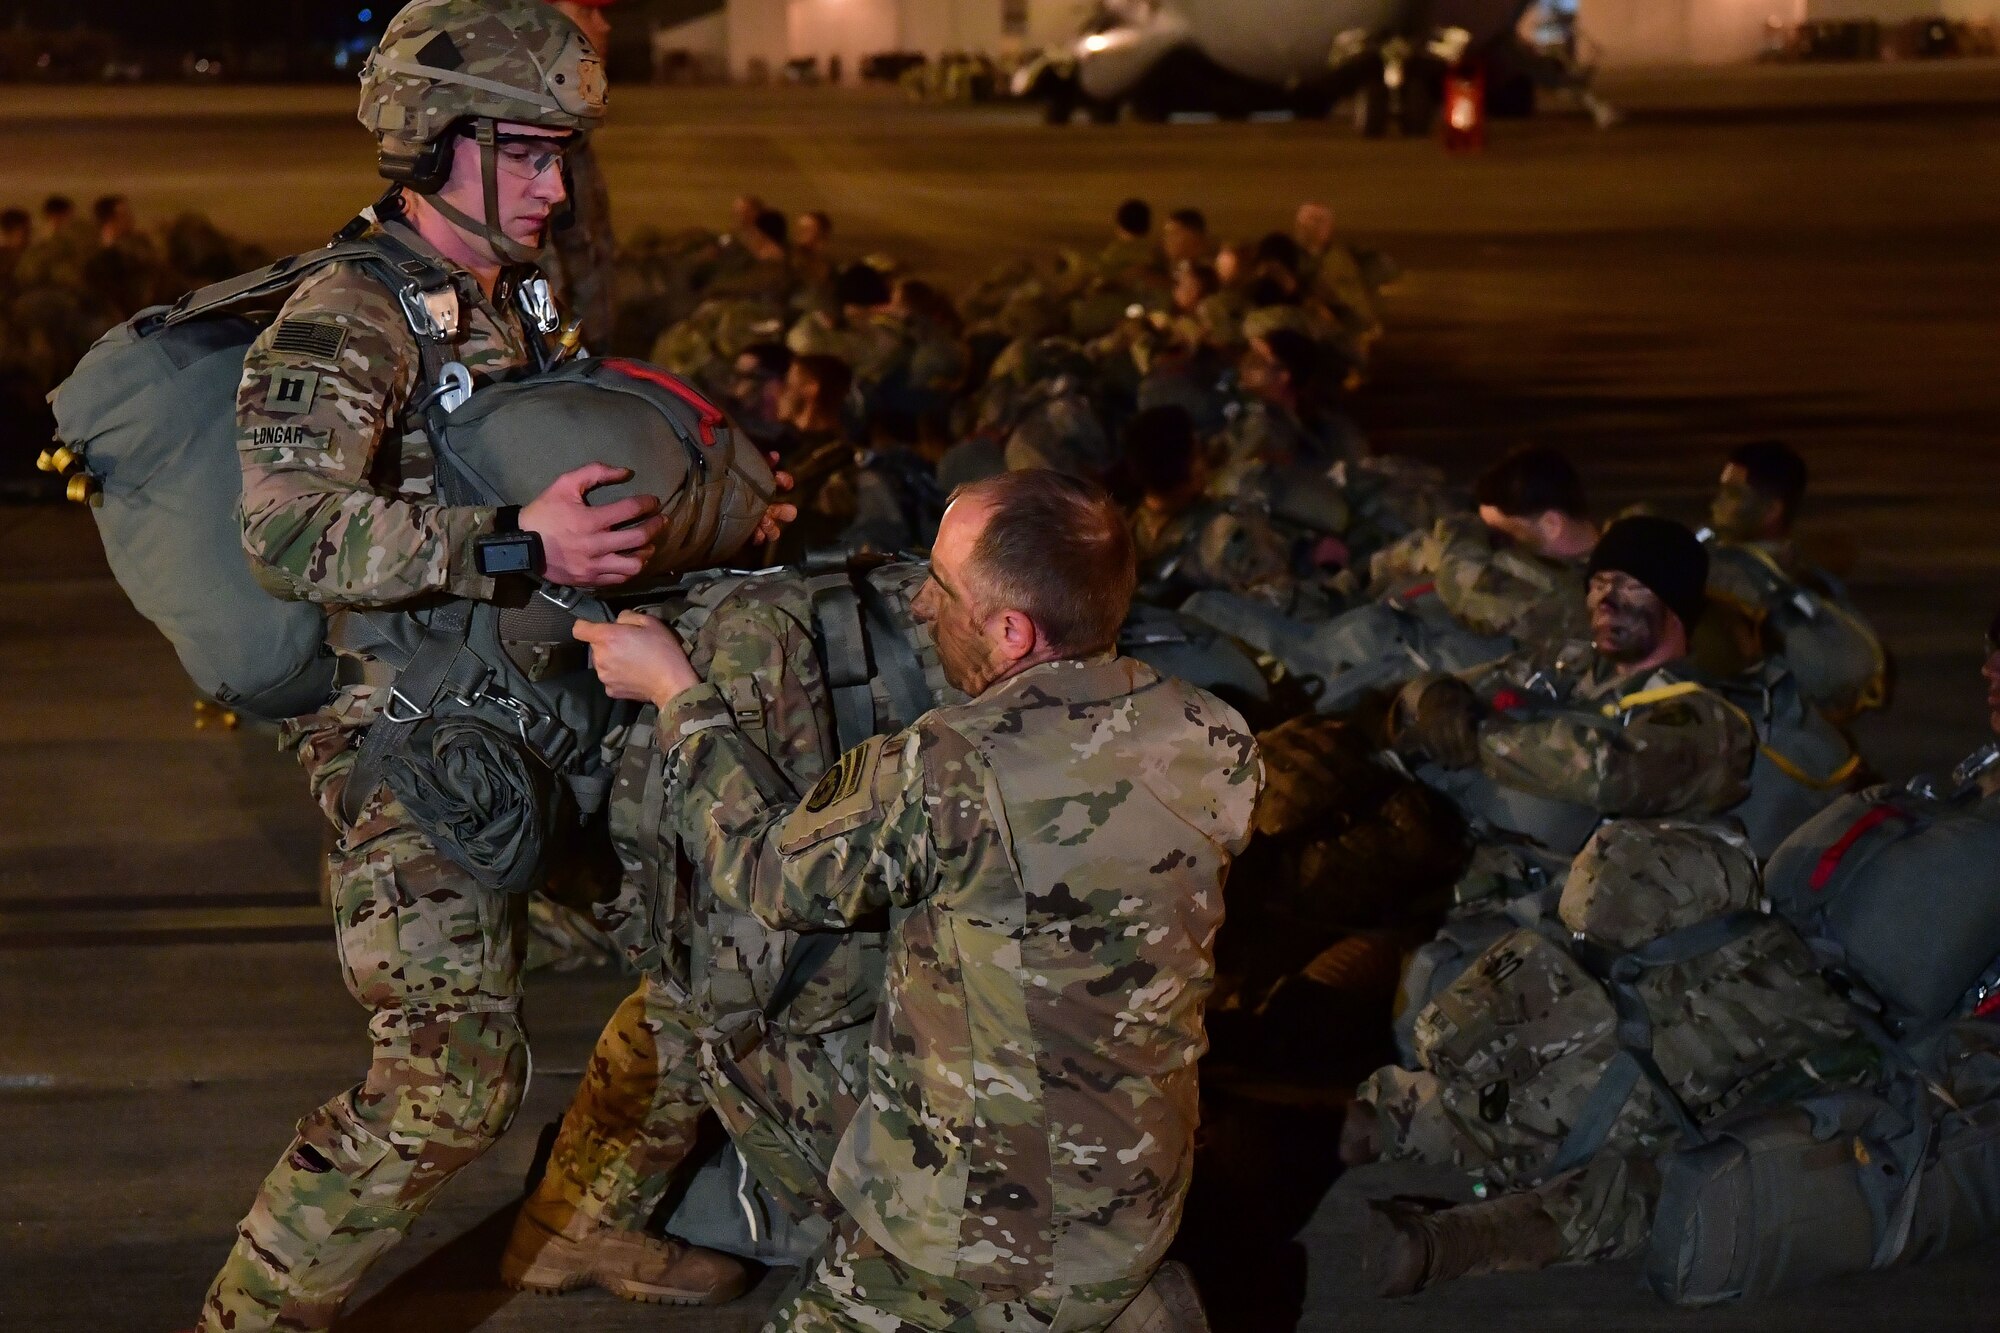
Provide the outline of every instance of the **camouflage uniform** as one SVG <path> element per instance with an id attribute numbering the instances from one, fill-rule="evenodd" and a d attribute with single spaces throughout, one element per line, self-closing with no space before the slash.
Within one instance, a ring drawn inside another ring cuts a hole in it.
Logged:
<path id="1" fill-rule="evenodd" d="M 1692 681 L 1680 666 L 1668 663 L 1636 679 L 1586 645 L 1573 645 L 1553 659 L 1534 653 L 1516 654 L 1481 675 L 1473 684 L 1492 713 L 1478 729 L 1478 772 L 1501 785 L 1613 816 L 1687 816 L 1723 812 L 1744 798 L 1758 738 L 1743 712 Z"/>
<path id="2" fill-rule="evenodd" d="M 1316 430 L 1288 408 L 1257 398 L 1241 406 L 1222 435 L 1219 446 L 1225 462 L 1217 485 L 1228 486 L 1227 479 L 1256 462 L 1308 465 L 1323 469 L 1339 461 L 1357 462 L 1367 450 L 1357 431 L 1343 421 L 1329 421 Z"/>
<path id="3" fill-rule="evenodd" d="M 1106 656 L 1034 666 L 969 703 L 933 711 L 911 728 L 848 752 L 800 804 L 735 723 L 731 702 L 712 684 L 683 693 L 658 721 L 675 745 L 668 761 L 688 798 L 664 814 L 675 837 L 709 867 L 717 896 L 778 929 L 849 929 L 886 910 L 891 924 L 887 987 L 868 1055 L 867 1093 L 833 1161 L 829 1188 L 851 1219 L 782 1317 L 789 1327 L 894 1328 L 899 1311 L 964 1300 L 960 1326 L 989 1327 L 1139 1289 L 1176 1231 L 1191 1159 L 1201 1015 L 1228 861 L 1244 845 L 1261 774 L 1254 741 L 1227 706 L 1129 660 Z M 1107 1301 L 1076 1329 L 1098 1328 L 1116 1312 Z"/>
<path id="4" fill-rule="evenodd" d="M 547 273 L 563 306 L 581 322 L 585 346 L 608 351 L 616 319 L 615 291 L 617 244 L 612 224 L 608 186 L 592 143 L 585 141 L 569 153 L 567 161 L 572 219 L 568 226 L 554 232 L 547 257 Z"/>
<path id="5" fill-rule="evenodd" d="M 300 1121 L 296 1141 L 265 1182 L 205 1306 L 203 1329 L 324 1328 L 372 1261 L 399 1240 L 441 1186 L 496 1139 L 511 1119 L 523 1089 L 528 1051 L 519 1019 L 523 900 L 492 895 L 437 851 L 385 787 L 369 794 L 351 824 L 340 809 L 363 729 L 380 714 L 386 695 L 369 662 L 349 658 L 348 683 L 326 709 L 288 724 L 282 736 L 306 768 L 313 793 L 339 832 L 327 871 L 343 977 L 353 997 L 369 1011 L 374 1056 L 367 1079 Z M 492 509 L 439 505 L 429 440 L 405 411 L 420 387 L 420 350 L 394 295 L 358 266 L 338 265 L 303 283 L 247 355 L 238 404 L 245 546 L 261 581 L 277 595 L 328 605 L 335 639 L 348 609 L 395 605 L 428 595 L 491 596 L 492 582 L 477 572 L 472 544 L 492 528 Z M 455 272 L 462 332 L 451 352 L 483 381 L 499 378 L 529 363 L 528 337 L 499 290 L 489 302 L 468 275 Z M 399 241 L 449 268 L 414 232 L 397 225 Z"/>
<path id="6" fill-rule="evenodd" d="M 1237 593 L 1291 612 L 1296 591 L 1290 538 L 1259 514 L 1222 501 L 1203 499 L 1172 515 L 1142 505 L 1133 512 L 1131 525 L 1142 582 L 1149 587 L 1147 597 L 1173 604 L 1188 591 L 1215 589 Z"/>
<path id="7" fill-rule="evenodd" d="M 1453 620 L 1479 635 L 1511 637 L 1523 649 L 1544 654 L 1588 637 L 1589 625 L 1583 562 L 1553 560 L 1500 540 L 1474 515 L 1439 519 L 1428 531 L 1417 533 L 1376 554 L 1369 565 L 1369 597 L 1433 595 Z"/>
<path id="8" fill-rule="evenodd" d="M 654 742 L 655 713 L 648 709 L 623 747 L 610 817 L 627 878 L 618 901 L 600 913 L 645 979 L 606 1027 L 556 1140 L 546 1174 L 528 1208 L 556 1230 L 579 1212 L 603 1227 L 641 1228 L 674 1185 L 704 1111 L 715 1109 L 758 1179 L 798 1213 L 829 1208 L 824 1181 L 865 1079 L 867 1031 L 883 981 L 884 939 L 878 931 L 849 934 L 781 1014 L 767 1022 L 764 1012 L 797 940 L 719 902 L 700 862 L 660 836 L 662 812 L 682 800 Z M 789 573 L 759 578 L 721 578 L 698 585 L 689 606 L 663 608 L 692 640 L 692 663 L 727 697 L 745 734 L 783 775 L 793 796 L 808 790 L 838 756 L 833 705 L 814 636 L 805 578 Z M 932 698 L 955 702 L 963 698 L 946 684 L 927 633 L 906 610 L 927 572 L 921 565 L 899 565 L 868 576 L 900 612 Z M 894 726 L 896 709 L 885 690 L 876 696 L 876 718 Z"/>
<path id="9" fill-rule="evenodd" d="M 1313 293 L 1335 311 L 1349 336 L 1355 339 L 1363 349 L 1381 334 L 1383 326 L 1378 296 L 1353 249 L 1336 241 L 1318 255 L 1308 255 L 1302 277 Z"/>
<path id="10" fill-rule="evenodd" d="M 874 385 L 883 381 L 907 354 L 907 343 L 900 322 L 887 313 L 870 314 L 854 320 L 826 312 L 812 312 L 797 321 L 784 340 L 794 355 L 829 355 L 839 358 L 852 369 L 857 384 Z"/>

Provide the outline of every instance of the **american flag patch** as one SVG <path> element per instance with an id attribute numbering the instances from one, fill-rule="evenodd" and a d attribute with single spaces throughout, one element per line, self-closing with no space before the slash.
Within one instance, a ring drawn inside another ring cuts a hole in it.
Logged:
<path id="1" fill-rule="evenodd" d="M 280 323 L 271 341 L 271 349 L 277 352 L 303 355 L 326 361 L 336 360 L 348 339 L 348 330 L 336 324 L 308 319 L 287 319 Z"/>

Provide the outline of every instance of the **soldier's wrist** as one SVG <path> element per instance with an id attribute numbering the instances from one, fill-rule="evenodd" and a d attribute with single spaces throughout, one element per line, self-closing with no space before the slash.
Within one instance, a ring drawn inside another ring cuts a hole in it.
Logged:
<path id="1" fill-rule="evenodd" d="M 448 547 L 445 591 L 454 595 L 480 600 L 491 600 L 495 594 L 496 581 L 480 572 L 478 544 L 482 538 L 493 535 L 497 510 L 490 506 L 444 507 L 440 512 Z"/>
<path id="2" fill-rule="evenodd" d="M 733 711 L 718 686 L 705 682 L 682 691 L 659 707 L 656 734 L 662 749 L 670 749 L 702 731 L 735 724 Z"/>

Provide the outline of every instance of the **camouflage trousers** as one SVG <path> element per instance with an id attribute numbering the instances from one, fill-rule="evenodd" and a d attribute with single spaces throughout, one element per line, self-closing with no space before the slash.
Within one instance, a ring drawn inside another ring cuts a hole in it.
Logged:
<path id="1" fill-rule="evenodd" d="M 579 1089 L 564 1116 L 542 1181 L 528 1205 L 540 1220 L 558 1229 L 579 1215 L 602 1227 L 642 1229 L 669 1192 L 694 1147 L 702 1115 L 713 1109 L 757 1180 L 799 1218 L 833 1208 L 824 1182 L 834 1149 L 853 1113 L 865 1066 L 867 1028 L 853 1027 L 826 1034 L 794 1035 L 775 1027 L 739 1056 L 698 1034 L 699 1021 L 676 989 L 650 976 L 622 1003 L 600 1036 Z"/>
<path id="2" fill-rule="evenodd" d="M 1022 1298 L 916 1270 L 887 1254 L 843 1213 L 826 1186 L 827 1171 L 865 1081 L 869 1029 L 864 1024 L 827 1033 L 793 1034 L 773 1025 L 742 1055 L 696 1034 L 697 1021 L 675 989 L 649 977 L 623 1002 L 601 1035 L 578 1093 L 564 1117 L 544 1176 L 528 1206 L 550 1225 L 561 1226 L 580 1213 L 605 1226 L 635 1229 L 645 1226 L 686 1164 L 702 1113 L 713 1109 L 759 1183 L 799 1218 L 815 1213 L 834 1219 L 834 1234 L 821 1254 L 799 1274 L 767 1328 L 812 1333 L 1025 1330 L 1085 1333 L 1107 1327 L 1144 1286 L 1149 1274 L 1083 1287 L 1046 1289 Z"/>
<path id="3" fill-rule="evenodd" d="M 1646 1249 L 1660 1192 L 1660 1177 L 1655 1157 L 1647 1154 L 1625 1155 L 1602 1150 L 1584 1165 L 1530 1189 L 1544 1211 L 1555 1223 L 1564 1243 L 1558 1263 L 1573 1264 L 1609 1261 L 1638 1255 Z"/>
<path id="4" fill-rule="evenodd" d="M 1630 1122 L 1620 1121 L 1610 1142 L 1583 1166 L 1542 1181 L 1524 1163 L 1552 1158 L 1560 1143 L 1546 1140 L 1534 1145 L 1525 1129 L 1510 1137 L 1504 1125 L 1489 1126 L 1496 1140 L 1518 1139 L 1519 1154 L 1502 1161 L 1465 1133 L 1444 1109 L 1436 1076 L 1392 1067 L 1379 1070 L 1362 1085 L 1356 1103 L 1373 1107 L 1383 1157 L 1457 1169 L 1501 1190 L 1533 1194 L 1564 1238 L 1560 1263 L 1584 1263 L 1625 1257 L 1644 1249 L 1658 1197 L 1659 1179 L 1652 1145 L 1619 1140 Z"/>
<path id="5" fill-rule="evenodd" d="M 1018 1329 L 1038 1333 L 1092 1333 L 1107 1328 L 1144 1288 L 1151 1273 L 1086 1286 L 1045 1288 L 1023 1297 L 916 1270 L 887 1252 L 843 1214 L 825 1248 L 801 1272 L 765 1327 L 763 1333 L 1001 1333 Z"/>
<path id="6" fill-rule="evenodd" d="M 371 1264 L 401 1239 L 440 1189 L 504 1133 L 526 1088 L 529 1054 L 520 1021 L 521 901 L 486 892 L 440 854 L 386 790 L 373 797 L 352 827 L 338 820 L 338 798 L 353 756 L 340 733 L 318 733 L 301 746 L 315 792 L 341 829 L 327 875 L 343 981 L 370 1016 L 371 1063 L 363 1080 L 299 1121 L 293 1142 L 264 1181 L 229 1256 L 208 1292 L 199 1326 L 203 1333 L 308 1332 L 328 1328 Z"/>

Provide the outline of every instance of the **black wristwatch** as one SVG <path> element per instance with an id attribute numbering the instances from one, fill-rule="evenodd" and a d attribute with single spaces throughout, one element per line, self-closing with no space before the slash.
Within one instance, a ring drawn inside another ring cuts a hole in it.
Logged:
<path id="1" fill-rule="evenodd" d="M 539 577 L 545 570 L 545 553 L 540 534 L 521 530 L 519 524 L 520 506 L 507 506 L 496 511 L 493 534 L 477 539 L 475 546 L 476 563 L 479 573 L 488 577 L 512 574 Z"/>

